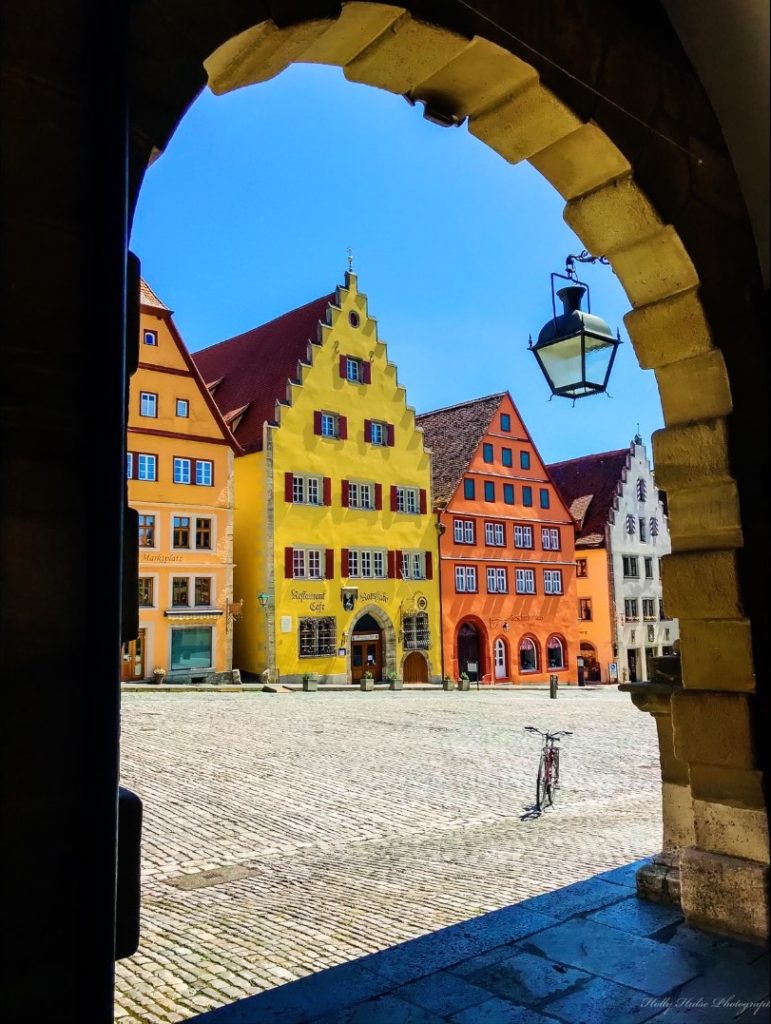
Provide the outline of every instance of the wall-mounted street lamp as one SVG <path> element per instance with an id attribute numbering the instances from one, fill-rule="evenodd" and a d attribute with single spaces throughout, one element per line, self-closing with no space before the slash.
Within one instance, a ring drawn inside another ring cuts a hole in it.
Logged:
<path id="1" fill-rule="evenodd" d="M 264 610 L 267 609 L 270 599 L 270 595 L 266 593 L 261 593 L 257 595 L 260 605 Z"/>
<path id="2" fill-rule="evenodd" d="M 609 264 L 607 258 L 593 256 L 585 251 L 579 254 L 566 257 L 566 274 L 551 273 L 551 284 L 553 317 L 540 331 L 536 345 L 529 338 L 529 347 L 536 358 L 553 394 L 573 400 L 605 392 L 617 349 L 622 342 L 617 330 L 615 338 L 606 322 L 591 312 L 589 286 L 584 282 L 579 281 L 575 269 L 575 262 Z M 555 292 L 555 278 L 564 280 L 569 283 Z M 556 297 L 562 301 L 563 312 L 557 316 Z M 580 309 L 584 294 L 587 300 L 587 311 Z"/>

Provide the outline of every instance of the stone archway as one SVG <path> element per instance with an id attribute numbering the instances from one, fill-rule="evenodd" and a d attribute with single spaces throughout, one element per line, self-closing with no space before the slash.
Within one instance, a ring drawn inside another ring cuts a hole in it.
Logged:
<path id="1" fill-rule="evenodd" d="M 367 604 L 357 609 L 351 621 L 350 630 L 354 629 L 357 623 L 368 618 L 377 624 L 382 634 L 382 666 L 383 676 L 387 678 L 388 674 L 396 671 L 396 632 L 390 619 L 383 609 L 374 604 Z M 346 680 L 350 683 L 353 678 L 352 654 L 350 640 L 351 632 L 348 645 L 346 675 Z"/>
<path id="2" fill-rule="evenodd" d="M 735 910 L 736 873 L 746 881 L 747 900 L 768 874 L 768 832 L 765 804 L 750 747 L 751 694 L 755 688 L 749 621 L 743 616 L 738 551 L 746 540 L 740 515 L 727 416 L 734 411 L 723 352 L 715 346 L 703 300 L 704 286 L 676 224 L 665 219 L 641 186 L 631 161 L 601 126 L 601 117 L 590 120 L 580 96 L 546 87 L 533 64 L 484 36 L 421 21 L 403 7 L 353 2 L 334 8 L 335 17 L 296 17 L 294 25 L 264 21 L 226 39 L 202 60 L 213 92 L 220 93 L 270 79 L 294 61 L 339 65 L 347 77 L 425 103 L 438 117 L 469 118 L 469 131 L 511 163 L 527 158 L 566 199 L 565 218 L 590 251 L 607 256 L 634 307 L 624 320 L 641 365 L 656 372 L 667 427 L 653 438 L 658 481 L 669 494 L 673 550 L 663 566 L 669 609 L 680 618 L 686 687 L 671 699 L 676 771 L 662 761 L 665 831 L 676 820 L 677 848 L 685 850 L 683 903 L 690 920 L 761 934 L 767 932 L 767 906 L 751 915 Z M 712 761 L 714 747 L 705 736 L 705 724 L 716 714 L 736 727 L 731 746 L 749 753 L 732 761 L 733 780 L 726 791 L 726 773 Z M 722 888 L 719 900 L 701 898 L 706 881 L 714 887 L 716 878 Z M 716 676 L 715 662 L 727 663 L 729 646 L 733 654 L 727 674 Z"/>

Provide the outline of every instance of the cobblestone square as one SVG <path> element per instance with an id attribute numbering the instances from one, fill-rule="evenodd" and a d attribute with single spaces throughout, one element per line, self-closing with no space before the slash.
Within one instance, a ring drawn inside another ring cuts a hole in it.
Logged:
<path id="1" fill-rule="evenodd" d="M 139 794 L 144 803 L 142 939 L 138 954 L 117 964 L 117 1018 L 122 1024 L 171 1022 L 589 876 L 657 852 L 662 837 L 657 737 L 652 718 L 634 709 L 627 695 L 609 688 L 562 689 L 556 702 L 544 690 L 311 693 L 125 693 L 122 706 L 122 783 Z M 563 741 L 560 789 L 555 806 L 536 818 L 527 814 L 534 801 L 540 738 L 523 733 L 526 725 L 575 731 Z"/>

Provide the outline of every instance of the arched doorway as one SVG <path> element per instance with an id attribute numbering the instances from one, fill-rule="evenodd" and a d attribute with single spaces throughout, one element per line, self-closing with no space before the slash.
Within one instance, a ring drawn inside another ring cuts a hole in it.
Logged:
<path id="1" fill-rule="evenodd" d="M 402 671 L 403 683 L 428 683 L 428 666 L 425 657 L 417 651 L 413 651 L 404 659 Z"/>
<path id="2" fill-rule="evenodd" d="M 355 684 L 359 683 L 366 673 L 371 673 L 375 681 L 381 681 L 383 673 L 384 652 L 383 647 L 383 630 L 371 614 L 364 614 L 357 621 L 353 627 L 351 639 L 351 682 Z"/>
<path id="3" fill-rule="evenodd" d="M 583 640 L 580 645 L 580 656 L 583 660 L 584 679 L 587 681 L 601 681 L 601 667 L 597 655 L 597 651 L 594 645 Z"/>
<path id="4" fill-rule="evenodd" d="M 495 640 L 494 647 L 494 676 L 495 680 L 501 680 L 508 679 L 509 675 L 508 656 L 508 649 L 505 641 L 501 636 Z"/>
<path id="5" fill-rule="evenodd" d="M 468 621 L 460 626 L 457 637 L 457 654 L 458 674 L 466 674 L 471 681 L 478 681 L 481 677 L 483 670 L 481 661 L 482 653 L 482 644 L 480 632 L 476 626 Z"/>

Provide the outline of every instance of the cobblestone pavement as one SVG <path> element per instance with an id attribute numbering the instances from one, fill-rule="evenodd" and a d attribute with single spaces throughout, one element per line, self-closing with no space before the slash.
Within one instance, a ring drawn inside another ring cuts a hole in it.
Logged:
<path id="1" fill-rule="evenodd" d="M 550 700 L 547 691 L 400 692 L 305 694 L 128 693 L 123 696 L 122 781 L 144 801 L 142 938 L 138 954 L 117 964 L 116 1019 L 123 1024 L 182 1021 L 196 1013 L 652 854 L 660 848 L 661 820 L 658 757 L 654 722 L 614 688 L 575 689 Z M 563 743 L 561 789 L 555 806 L 537 818 L 526 814 L 534 799 L 539 739 L 523 732 L 524 725 L 575 730 Z"/>

